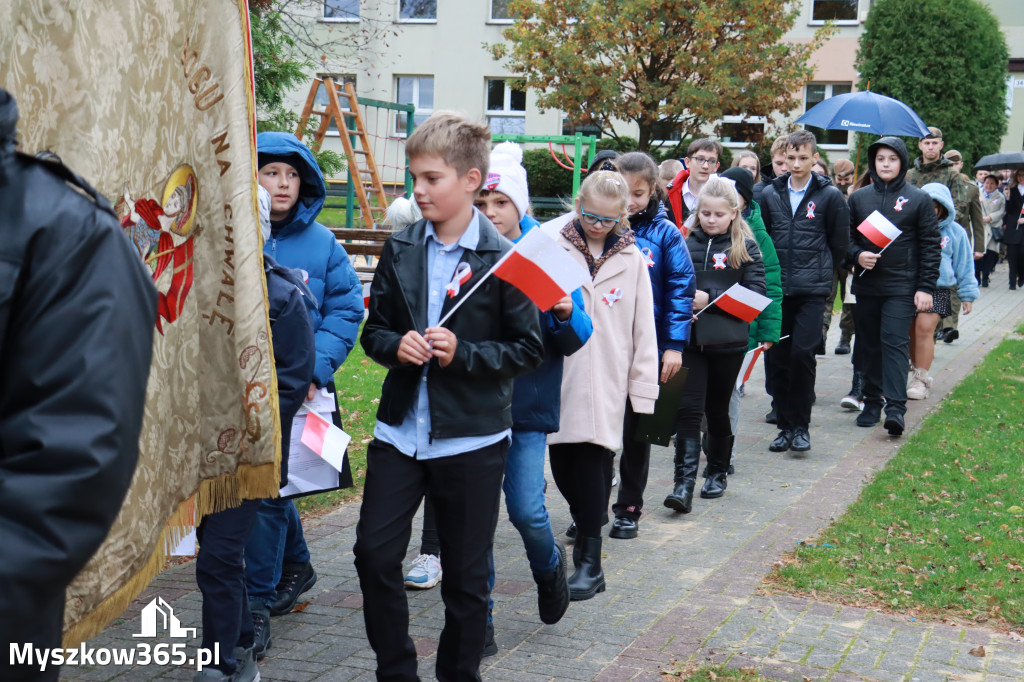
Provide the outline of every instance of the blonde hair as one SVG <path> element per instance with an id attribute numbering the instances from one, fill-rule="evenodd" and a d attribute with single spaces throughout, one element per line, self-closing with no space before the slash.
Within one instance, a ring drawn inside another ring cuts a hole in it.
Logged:
<path id="1" fill-rule="evenodd" d="M 452 166 L 460 177 L 464 176 L 472 169 L 479 169 L 481 176 L 479 190 L 483 185 L 488 173 L 490 157 L 491 132 L 488 126 L 481 123 L 474 123 L 457 113 L 448 111 L 439 111 L 432 115 L 410 135 L 406 143 L 406 154 L 409 159 L 419 156 L 431 155 L 441 157 L 447 165 Z"/>
<path id="2" fill-rule="evenodd" d="M 729 227 L 728 233 L 731 241 L 728 260 L 731 268 L 738 269 L 745 263 L 754 261 L 746 247 L 746 240 L 753 237 L 752 231 L 742 217 L 739 204 L 739 196 L 733 185 L 725 179 L 715 177 L 709 179 L 700 192 L 693 212 L 699 225 L 700 220 L 699 215 L 703 203 L 707 198 L 712 198 L 725 200 L 730 210 L 734 211 L 735 216 Z"/>
<path id="3" fill-rule="evenodd" d="M 615 229 L 617 235 L 621 235 L 628 231 L 630 226 L 626 213 L 628 205 L 629 195 L 628 185 L 622 175 L 613 171 L 596 171 L 588 175 L 581 185 L 577 196 L 577 200 L 582 208 L 582 203 L 587 199 L 598 197 L 617 201 L 619 206 L 618 212 L 622 217 Z M 577 213 L 577 219 L 581 217 Z"/>
<path id="4" fill-rule="evenodd" d="M 758 183 L 761 179 L 760 174 L 760 170 L 761 166 L 760 159 L 756 153 L 748 149 L 744 149 L 737 152 L 733 157 L 731 167 L 738 167 L 742 159 L 747 158 L 751 158 L 754 160 L 757 170 L 754 174 L 754 183 Z"/>
<path id="5" fill-rule="evenodd" d="M 677 159 L 667 159 L 659 165 L 660 185 L 663 191 L 667 186 L 684 167 L 682 163 Z"/>
<path id="6" fill-rule="evenodd" d="M 784 153 L 787 151 L 788 139 L 789 135 L 782 135 L 774 140 L 770 150 L 770 154 L 773 159 L 780 152 Z"/>

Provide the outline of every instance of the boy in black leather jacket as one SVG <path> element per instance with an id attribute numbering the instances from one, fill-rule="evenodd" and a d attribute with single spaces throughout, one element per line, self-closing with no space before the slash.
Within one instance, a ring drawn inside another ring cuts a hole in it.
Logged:
<path id="1" fill-rule="evenodd" d="M 412 519 L 426 491 L 435 504 L 444 578 L 441 589 L 447 616 L 437 651 L 437 680 L 478 680 L 487 616 L 489 557 L 497 519 L 500 490 L 512 425 L 511 406 L 513 378 L 539 366 L 543 353 L 537 310 L 522 292 L 492 276 L 468 296 L 511 245 L 473 205 L 473 198 L 488 173 L 490 132 L 485 126 L 471 123 L 454 114 L 438 112 L 411 135 L 406 148 L 414 181 L 414 194 L 424 218 L 387 241 L 372 283 L 368 318 L 360 340 L 368 356 L 390 369 L 383 386 L 373 441 L 368 445 L 367 474 L 354 554 L 364 600 L 364 615 L 368 638 L 377 656 L 377 679 L 417 680 L 417 654 L 409 633 L 402 564 L 410 536 Z M 464 298 L 465 302 L 442 327 L 438 321 Z"/>

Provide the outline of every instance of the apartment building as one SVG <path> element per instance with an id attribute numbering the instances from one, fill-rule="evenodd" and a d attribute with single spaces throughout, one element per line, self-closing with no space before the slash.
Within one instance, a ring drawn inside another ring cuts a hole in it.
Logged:
<path id="1" fill-rule="evenodd" d="M 316 73 L 354 82 L 360 96 L 415 105 L 417 121 L 422 121 L 436 109 L 455 109 L 473 118 L 487 118 L 494 132 L 543 135 L 570 134 L 576 130 L 568 125 L 562 112 L 538 110 L 535 91 L 520 92 L 510 87 L 517 76 L 492 59 L 483 45 L 502 42 L 502 30 L 510 24 L 508 0 L 479 0 L 460 2 L 449 0 L 324 0 L 303 5 L 311 37 L 333 45 L 322 58 Z M 807 42 L 828 19 L 837 23 L 837 32 L 813 55 L 814 77 L 801 92 L 801 105 L 780 120 L 792 120 L 822 100 L 852 90 L 859 78 L 854 65 L 858 42 L 873 0 L 801 0 L 800 14 L 786 39 Z M 1011 120 L 1000 149 L 1009 150 L 1024 148 L 1024 15 L 1017 0 L 984 0 L 999 19 L 1010 50 L 1007 105 Z M 763 117 L 728 117 L 722 122 L 721 139 L 727 146 L 739 148 L 749 144 L 742 131 L 750 124 L 767 124 Z M 832 159 L 848 156 L 853 139 L 847 131 L 816 131 Z M 387 130 L 374 131 L 376 135 L 404 136 L 404 122 L 391 120 Z M 348 46 L 361 42 L 347 36 L 360 36 L 370 47 L 357 52 Z M 300 108 L 306 92 L 293 92 L 294 108 Z M 636 137 L 628 123 L 616 130 Z M 365 40 L 378 34 L 382 39 Z"/>

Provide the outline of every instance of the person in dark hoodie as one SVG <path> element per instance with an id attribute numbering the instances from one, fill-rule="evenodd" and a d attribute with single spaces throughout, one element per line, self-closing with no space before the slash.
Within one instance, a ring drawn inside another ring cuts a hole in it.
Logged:
<path id="1" fill-rule="evenodd" d="M 32 645 L 38 654 L 61 647 L 66 587 L 100 547 L 119 511 L 135 471 L 157 309 L 157 293 L 150 274 L 119 225 L 108 201 L 50 154 L 45 161 L 16 152 L 18 108 L 12 95 L 0 88 L 0 299 L 0 540 L 4 544 L 0 561 L 0 639 L 6 644 L 0 676 L 5 682 L 56 680 L 62 667 L 15 664 L 14 644 Z"/>
<path id="2" fill-rule="evenodd" d="M 856 418 L 857 426 L 870 427 L 880 422 L 883 396 L 885 396 L 885 427 L 890 435 L 900 436 L 905 428 L 907 374 L 909 367 L 910 328 L 915 312 L 927 312 L 932 309 L 941 258 L 940 233 L 931 197 L 907 182 L 908 156 L 904 143 L 897 137 L 883 137 L 870 146 L 868 152 L 868 171 L 873 183 L 853 193 L 849 199 L 851 226 L 847 252 L 848 262 L 855 264 L 852 291 L 857 298 L 855 318 L 857 344 L 864 360 L 864 409 Z M 880 255 L 879 248 L 856 228 L 875 210 L 902 230 L 899 235 Z"/>
<path id="3" fill-rule="evenodd" d="M 677 227 L 669 220 L 657 186 L 658 168 L 653 159 L 643 152 L 630 152 L 615 159 L 615 165 L 629 186 L 629 220 L 638 247 L 643 255 L 651 281 L 661 366 L 659 380 L 663 385 L 681 369 L 683 351 L 688 341 L 695 289 L 694 268 Z M 637 538 L 650 462 L 650 444 L 636 441 L 634 437 L 639 419 L 627 400 L 624 422 L 622 452 L 620 458 L 620 482 L 616 501 L 612 508 L 615 517 L 609 534 L 611 538 L 628 539 Z"/>
<path id="4" fill-rule="evenodd" d="M 800 130 L 788 135 L 786 150 L 788 171 L 775 179 L 763 189 L 762 219 L 775 245 L 781 268 L 783 294 L 781 335 L 783 339 L 768 352 L 774 393 L 773 406 L 780 432 L 768 448 L 774 452 L 811 450 L 809 426 L 814 395 L 816 364 L 815 352 L 821 343 L 821 328 L 826 298 L 831 291 L 835 264 L 844 260 L 849 234 L 849 209 L 842 193 L 834 187 L 829 177 L 813 173 L 811 168 L 818 159 L 815 136 L 810 131 Z"/>
<path id="5" fill-rule="evenodd" d="M 319 167 L 310 150 L 291 133 L 265 132 L 257 136 L 259 182 L 270 194 L 271 233 L 264 245 L 264 253 L 285 267 L 298 270 L 316 301 L 313 317 L 316 358 L 306 397 L 311 400 L 318 388 L 326 388 L 333 393 L 333 375 L 354 346 L 363 316 L 362 288 L 346 253 L 328 229 L 315 221 L 327 193 Z M 294 502 L 275 498 L 261 502 L 255 526 L 245 551 L 246 585 L 255 630 L 257 656 L 262 658 L 270 645 L 269 616 L 289 613 L 300 594 L 310 589 L 316 580 Z M 341 481 L 341 485 L 351 485 L 350 474 Z"/>

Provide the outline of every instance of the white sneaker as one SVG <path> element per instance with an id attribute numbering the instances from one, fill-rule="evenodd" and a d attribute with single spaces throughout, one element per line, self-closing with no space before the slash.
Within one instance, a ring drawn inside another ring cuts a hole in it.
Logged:
<path id="1" fill-rule="evenodd" d="M 405 586 L 417 589 L 430 589 L 437 585 L 442 579 L 442 571 L 439 557 L 434 555 L 420 554 L 413 562 L 412 566 L 405 578 Z"/>
<path id="2" fill-rule="evenodd" d="M 914 370 L 914 374 L 907 389 L 907 399 L 922 400 L 928 398 L 929 394 L 929 390 L 933 380 L 928 375 L 925 369 L 918 368 Z"/>
<path id="3" fill-rule="evenodd" d="M 848 395 L 841 399 L 840 404 L 844 409 L 851 410 L 862 411 L 864 408 L 864 402 L 857 399 L 856 396 Z"/>

